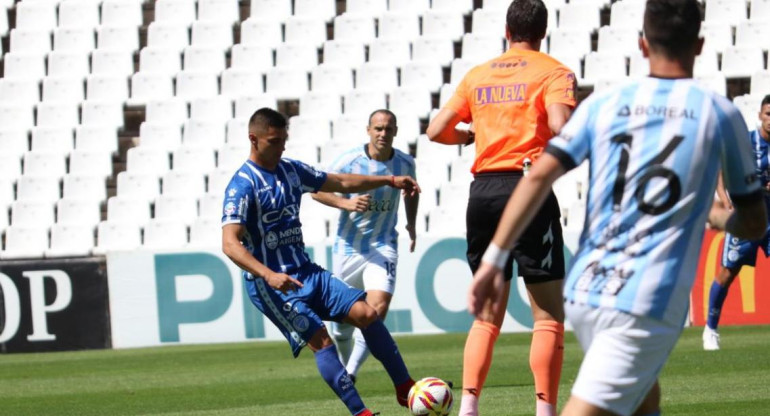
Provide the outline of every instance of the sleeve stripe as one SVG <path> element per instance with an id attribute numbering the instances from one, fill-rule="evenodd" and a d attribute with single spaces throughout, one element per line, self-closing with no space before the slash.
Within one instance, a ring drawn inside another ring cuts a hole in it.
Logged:
<path id="1" fill-rule="evenodd" d="M 545 153 L 551 154 L 553 156 L 558 160 L 567 171 L 574 169 L 577 165 L 570 155 L 564 150 L 553 145 L 549 144 L 545 150 Z"/>

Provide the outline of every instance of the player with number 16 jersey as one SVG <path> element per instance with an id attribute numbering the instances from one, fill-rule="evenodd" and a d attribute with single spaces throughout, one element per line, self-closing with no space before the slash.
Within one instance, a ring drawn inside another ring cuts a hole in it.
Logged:
<path id="1" fill-rule="evenodd" d="M 565 284 L 565 300 L 597 307 L 608 307 L 636 315 L 646 316 L 678 325 L 684 319 L 710 204 L 702 203 L 711 199 L 717 182 L 718 167 L 709 162 L 720 155 L 726 186 L 735 199 L 755 196 L 758 188 L 747 140 L 748 131 L 741 115 L 727 99 L 701 88 L 691 79 L 671 79 L 648 77 L 612 92 L 592 95 L 580 106 L 559 136 L 552 140 L 547 152 L 557 157 L 566 166 L 575 166 L 591 155 L 590 178 L 591 187 L 587 196 L 587 216 L 577 253 Z"/>

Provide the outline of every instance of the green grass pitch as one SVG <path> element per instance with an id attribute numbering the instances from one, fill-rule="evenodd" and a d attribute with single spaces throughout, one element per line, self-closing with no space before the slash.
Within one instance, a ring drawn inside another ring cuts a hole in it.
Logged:
<path id="1" fill-rule="evenodd" d="M 294 361 L 285 342 L 254 342 L 249 343 L 56 353 L 0 355 L 0 415 L 192 415 L 347 415 L 345 409 L 318 375 L 311 353 L 306 350 Z M 723 350 L 705 353 L 701 348 L 700 328 L 686 329 L 661 376 L 664 415 L 769 415 L 770 407 L 770 326 L 722 327 Z M 532 379 L 528 366 L 529 334 L 502 334 L 497 344 L 492 368 L 482 397 L 481 410 L 484 415 L 532 415 L 534 409 Z M 397 340 L 413 377 L 438 376 L 455 382 L 455 399 L 460 395 L 462 356 L 465 333 L 421 336 L 399 336 Z M 361 370 L 357 386 L 366 404 L 384 415 L 408 415 L 407 411 L 397 406 L 388 378 L 377 361 L 370 359 Z M 573 335 L 568 332 L 559 404 L 561 408 L 569 395 L 582 355 Z M 456 414 L 459 404 L 457 400 L 452 414 Z"/>

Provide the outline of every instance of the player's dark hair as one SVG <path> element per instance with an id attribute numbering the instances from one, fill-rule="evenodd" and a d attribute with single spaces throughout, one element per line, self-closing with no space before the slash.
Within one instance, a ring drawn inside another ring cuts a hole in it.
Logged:
<path id="1" fill-rule="evenodd" d="M 765 106 L 765 105 L 770 104 L 770 94 L 769 94 L 765 96 L 764 97 L 761 102 L 760 109 Z"/>
<path id="2" fill-rule="evenodd" d="M 513 42 L 525 42 L 534 43 L 543 39 L 546 33 L 548 18 L 548 12 L 546 7 L 542 0 L 514 0 L 510 5 L 507 11 L 506 20 L 507 27 Z"/>
<path id="3" fill-rule="evenodd" d="M 701 12 L 697 0 L 647 0 L 644 16 L 643 29 L 645 37 L 651 50 L 664 56 L 669 59 L 675 59 L 680 58 L 682 54 L 693 50 L 698 41 L 701 22 Z"/>
<path id="4" fill-rule="evenodd" d="M 266 131 L 269 127 L 280 128 L 287 128 L 287 120 L 282 114 L 270 108 L 265 107 L 257 110 L 249 119 L 249 130 L 254 131 Z"/>
<path id="5" fill-rule="evenodd" d="M 395 114 L 391 111 L 387 109 L 380 109 L 373 111 L 370 115 L 368 119 L 368 125 L 371 125 L 372 119 L 376 114 L 385 114 L 391 117 L 395 124 L 397 125 L 397 118 Z"/>

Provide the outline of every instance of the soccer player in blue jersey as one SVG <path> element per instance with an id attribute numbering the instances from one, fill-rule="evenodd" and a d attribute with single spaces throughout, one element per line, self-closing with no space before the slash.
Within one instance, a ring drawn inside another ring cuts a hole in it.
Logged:
<path id="1" fill-rule="evenodd" d="M 514 191 L 468 292 L 469 310 L 476 313 L 503 293 L 504 280 L 501 270 L 514 243 L 557 178 L 586 159 L 591 163 L 584 230 L 564 286 L 565 312 L 585 353 L 581 367 L 562 415 L 660 415 L 660 391 L 656 379 L 682 331 L 707 216 L 709 222 L 742 238 L 755 239 L 763 236 L 767 220 L 760 184 L 757 180 L 745 122 L 730 101 L 698 86 L 691 78 L 694 59 L 704 42 L 698 37 L 701 17 L 697 0 L 647 0 L 644 18 L 644 36 L 639 42 L 643 55 L 649 58 L 650 76 L 591 96 L 585 100 Z M 724 183 L 736 208 L 732 212 L 712 203 L 720 167 Z"/>
<path id="2" fill-rule="evenodd" d="M 352 286 L 365 290 L 367 303 L 374 307 L 379 317 L 385 319 L 395 288 L 397 261 L 398 263 L 397 244 L 398 233 L 396 229 L 400 197 L 397 189 L 382 187 L 363 193 L 338 195 L 334 193 L 320 192 L 311 195 L 314 199 L 327 205 L 341 209 L 333 251 L 332 273 Z M 415 164 L 412 156 L 392 147 L 393 140 L 397 133 L 397 118 L 393 112 L 381 108 L 370 115 L 366 130 L 369 137 L 369 142 L 353 148 L 339 156 L 331 165 L 329 172 L 375 175 L 404 175 L 415 176 Z M 331 333 L 336 343 L 342 361 L 353 380 L 368 356 L 368 350 L 364 337 L 353 326 L 345 323 L 333 323 Z M 416 235 L 414 226 L 419 202 L 418 194 L 403 194 L 406 217 L 406 229 L 411 240 L 410 251 L 414 251 Z"/>
<path id="3" fill-rule="evenodd" d="M 725 238 L 722 260 L 722 266 L 719 272 L 715 277 L 710 289 L 708 316 L 707 321 L 703 334 L 703 350 L 718 350 L 720 346 L 720 338 L 717 330 L 722 308 L 730 286 L 744 265 L 754 266 L 756 264 L 757 250 L 761 248 L 766 256 L 770 255 L 770 228 L 768 228 L 760 240 L 751 240 L 743 239 L 728 233 Z M 770 95 L 766 95 L 761 102 L 759 114 L 760 127 L 750 133 L 750 143 L 754 153 L 755 171 L 765 191 L 764 198 L 766 208 L 770 213 L 770 155 L 768 151 L 770 147 Z M 728 195 L 720 187 L 716 190 L 729 210 L 733 208 Z"/>
<path id="4" fill-rule="evenodd" d="M 285 117 L 274 110 L 262 107 L 253 114 L 249 122 L 249 137 L 251 148 L 249 158 L 235 174 L 226 189 L 223 211 L 223 252 L 243 270 L 246 288 L 253 304 L 275 324 L 287 339 L 295 357 L 306 344 L 313 351 L 320 374 L 353 415 L 372 415 L 371 411 L 366 408 L 338 357 L 337 350 L 322 321 L 343 321 L 359 328 L 373 355 L 382 363 L 395 386 L 398 403 L 406 407 L 406 396 L 414 383 L 401 357 L 397 346 L 375 309 L 365 301 L 366 293 L 349 286 L 312 262 L 305 252 L 299 215 L 301 197 L 304 192 L 360 192 L 385 186 L 401 189 L 410 194 L 420 192 L 417 183 L 410 176 L 338 174 L 320 172 L 301 162 L 281 157 L 287 140 L 287 123 Z"/>

